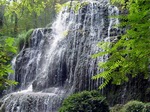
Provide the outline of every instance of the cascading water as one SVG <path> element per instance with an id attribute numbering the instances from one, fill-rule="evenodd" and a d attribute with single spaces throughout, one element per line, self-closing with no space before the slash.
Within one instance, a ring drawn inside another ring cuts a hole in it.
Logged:
<path id="1" fill-rule="evenodd" d="M 97 47 L 97 43 L 107 38 L 107 40 L 112 36 L 117 36 L 118 29 L 112 28 L 118 23 L 118 19 L 109 19 L 109 16 L 118 14 L 118 8 L 109 5 L 107 0 L 101 1 L 101 2 L 89 0 L 81 3 L 81 8 L 77 12 L 70 8 L 64 7 L 58 15 L 56 19 L 51 28 L 41 28 L 35 29 L 31 36 L 29 47 L 24 47 L 16 57 L 14 63 L 15 75 L 10 77 L 15 80 L 19 82 L 19 84 L 11 89 L 11 93 L 5 96 L 1 100 L 2 103 L 1 108 L 6 112 L 56 112 L 60 106 L 64 98 L 70 94 L 74 92 L 85 90 L 90 90 L 97 89 L 99 85 L 104 82 L 102 79 L 95 81 L 90 78 L 102 71 L 97 68 L 98 62 L 106 60 L 106 57 L 101 57 L 94 59 L 91 58 L 91 55 L 101 51 L 101 49 Z M 78 3 L 76 2 L 72 2 L 72 7 Z"/>

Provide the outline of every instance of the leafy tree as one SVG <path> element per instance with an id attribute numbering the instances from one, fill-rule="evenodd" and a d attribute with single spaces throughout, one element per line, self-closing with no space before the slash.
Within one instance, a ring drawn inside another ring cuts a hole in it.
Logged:
<path id="1" fill-rule="evenodd" d="M 1 90 L 8 86 L 13 84 L 17 84 L 16 82 L 11 80 L 7 79 L 8 73 L 13 73 L 13 71 L 10 64 L 11 57 L 16 53 L 16 47 L 13 46 L 14 40 L 13 38 L 9 38 L 2 40 L 1 38 L 0 43 L 0 90 Z"/>
<path id="2" fill-rule="evenodd" d="M 150 57 L 150 37 L 149 33 L 150 29 L 150 9 L 149 0 L 112 0 L 112 3 L 119 3 L 122 9 L 119 10 L 125 10 L 129 12 L 127 14 L 123 14 L 117 17 L 122 18 L 122 22 L 120 23 L 120 27 L 126 27 L 126 31 L 124 35 L 123 33 L 120 38 L 117 42 L 103 42 L 99 43 L 99 46 L 105 51 L 93 55 L 93 57 L 97 57 L 106 55 L 110 54 L 109 55 L 108 61 L 99 63 L 99 66 L 105 70 L 101 73 L 93 77 L 93 79 L 105 78 L 104 83 L 99 87 L 101 88 L 105 87 L 108 83 L 110 80 L 114 84 L 120 85 L 121 83 L 126 82 L 128 81 L 130 76 L 134 77 L 140 74 L 144 74 L 144 78 L 148 78 L 150 74 L 149 75 Z"/>
<path id="3" fill-rule="evenodd" d="M 22 32 L 23 31 L 27 31 L 32 28 L 43 27 L 50 22 L 51 22 L 55 14 L 55 8 L 54 8 L 56 3 L 61 1 L 59 0 L 10 0 L 12 1 L 5 0 L 1 0 L 0 2 L 0 6 L 2 6 L 4 7 L 3 16 L 3 26 L 0 30 L 2 33 L 3 31 L 3 35 L 7 35 L 16 37 L 18 33 Z"/>

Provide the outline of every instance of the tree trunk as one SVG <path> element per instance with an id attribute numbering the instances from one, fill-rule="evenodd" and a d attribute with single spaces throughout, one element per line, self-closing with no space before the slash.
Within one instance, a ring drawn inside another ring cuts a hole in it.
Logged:
<path id="1" fill-rule="evenodd" d="M 2 29 L 4 22 L 4 6 L 0 6 L 0 29 Z"/>
<path id="2" fill-rule="evenodd" d="M 14 31 L 14 35 L 15 37 L 18 33 L 18 18 L 16 12 L 14 15 L 15 20 Z"/>

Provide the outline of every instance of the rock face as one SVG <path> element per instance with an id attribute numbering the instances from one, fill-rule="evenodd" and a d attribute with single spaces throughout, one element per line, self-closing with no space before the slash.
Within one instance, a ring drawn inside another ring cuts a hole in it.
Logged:
<path id="1" fill-rule="evenodd" d="M 90 90 L 97 89 L 100 84 L 103 83 L 103 79 L 96 80 L 92 80 L 91 77 L 97 74 L 102 71 L 97 66 L 98 62 L 107 60 L 107 56 L 94 59 L 90 56 L 102 50 L 97 47 L 97 43 L 101 41 L 114 41 L 120 32 L 118 28 L 114 26 L 119 23 L 118 19 L 114 18 L 110 18 L 111 15 L 118 15 L 119 12 L 117 8 L 108 4 L 107 0 L 102 0 L 102 2 L 95 1 L 81 2 L 81 8 L 77 11 L 70 8 L 64 7 L 57 17 L 51 28 L 39 28 L 34 30 L 31 36 L 28 48 L 25 45 L 18 55 L 14 58 L 13 63 L 13 67 L 15 71 L 15 75 L 10 75 L 10 78 L 15 80 L 20 83 L 15 87 L 11 87 L 6 93 L 10 93 L 1 99 L 1 109 L 5 110 L 5 112 L 57 112 L 61 104 L 63 99 L 70 94 L 76 92 L 84 90 Z M 73 2 L 71 3 L 72 7 L 73 7 L 79 3 Z M 102 90 L 101 93 L 107 93 Z"/>
<path id="2" fill-rule="evenodd" d="M 130 81 L 128 83 L 124 83 L 124 84 L 118 86 L 110 84 L 108 85 L 107 86 L 104 91 L 106 92 L 104 93 L 107 97 L 107 99 L 109 103 L 110 106 L 112 106 L 119 103 L 120 104 L 124 104 L 131 100 L 137 100 L 145 102 L 150 102 L 150 96 L 149 98 L 150 92 L 150 80 L 144 79 L 142 74 L 140 75 L 139 76 L 134 78 L 130 78 Z"/>
<path id="3" fill-rule="evenodd" d="M 1 105 L 2 109 L 1 107 L 2 112 L 57 112 L 56 109 L 57 108 L 61 105 L 62 100 L 61 97 L 61 93 L 59 97 L 57 94 L 53 93 L 54 94 L 50 93 L 43 93 L 39 92 L 37 93 L 13 93 L 10 95 L 6 96 L 1 100 L 3 100 L 3 104 Z"/>

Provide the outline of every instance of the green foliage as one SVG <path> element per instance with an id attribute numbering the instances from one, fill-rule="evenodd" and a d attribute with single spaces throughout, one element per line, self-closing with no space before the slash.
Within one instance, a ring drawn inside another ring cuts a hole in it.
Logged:
<path id="1" fill-rule="evenodd" d="M 130 0 L 126 2 L 124 1 L 126 0 L 112 0 L 113 3 L 119 3 L 123 6 L 121 7 L 125 10 L 129 10 L 127 15 L 122 15 L 118 16 L 123 20 L 121 24 L 120 23 L 120 27 L 126 27 L 126 33 L 121 35 L 121 37 L 116 43 L 112 42 L 101 42 L 99 45 L 103 50 L 104 51 L 94 55 L 93 57 L 97 57 L 102 56 L 109 54 L 109 59 L 105 62 L 103 62 L 99 63 L 99 67 L 104 69 L 104 72 L 101 73 L 93 77 L 93 79 L 104 78 L 105 82 L 101 85 L 100 84 L 100 89 L 106 86 L 110 80 L 114 84 L 120 85 L 121 83 L 126 82 L 129 80 L 129 76 L 130 74 L 133 78 L 134 77 L 140 74 L 143 74 L 145 78 L 146 78 L 150 77 L 149 70 L 148 66 L 150 65 L 150 37 L 149 33 L 150 29 L 150 9 L 149 0 Z"/>
<path id="2" fill-rule="evenodd" d="M 121 112 L 142 112 L 144 108 L 144 103 L 137 101 L 131 101 L 129 102 L 123 106 L 123 109 L 122 107 Z"/>
<path id="3" fill-rule="evenodd" d="M 71 2 L 67 2 L 63 4 L 59 4 L 58 2 L 55 6 L 55 9 L 58 14 L 63 8 L 67 7 L 68 9 L 72 9 L 76 14 L 79 10 L 79 9 L 88 4 L 90 2 L 83 1 L 85 2 L 72 1 Z"/>
<path id="4" fill-rule="evenodd" d="M 5 35 L 15 37 L 21 32 L 24 31 L 26 31 L 32 28 L 43 27 L 53 20 L 53 19 L 55 16 L 55 12 L 54 7 L 57 2 L 60 2 L 60 0 L 12 0 L 0 0 L 0 7 L 2 7 L 2 9 L 0 9 L 0 13 L 2 16 L 3 21 L 2 28 L 0 25 L 0 32 L 2 32 L 4 36 Z M 63 0 L 61 0 L 61 1 L 65 1 Z"/>
<path id="5" fill-rule="evenodd" d="M 120 112 L 123 106 L 122 104 L 118 104 L 116 105 L 110 109 L 110 112 Z"/>
<path id="6" fill-rule="evenodd" d="M 145 106 L 145 107 L 142 112 L 150 112 L 150 103 L 146 103 Z"/>
<path id="7" fill-rule="evenodd" d="M 4 89 L 5 88 L 10 85 L 17 84 L 15 81 L 9 80 L 7 79 L 8 73 L 13 73 L 13 71 L 11 67 L 10 62 L 12 55 L 16 53 L 16 47 L 13 46 L 14 40 L 13 38 L 7 38 L 5 39 L 0 41 L 0 90 Z"/>
<path id="8" fill-rule="evenodd" d="M 58 2 L 55 6 L 55 10 L 58 14 L 60 12 L 63 6 L 59 3 Z"/>
<path id="9" fill-rule="evenodd" d="M 16 38 L 16 43 L 15 43 L 18 48 L 18 52 L 22 50 L 22 48 L 26 46 L 27 48 L 29 46 L 30 38 L 33 31 L 33 29 L 30 29 L 30 30 L 26 32 L 21 32 L 23 33 L 19 34 L 17 40 Z"/>
<path id="10" fill-rule="evenodd" d="M 86 91 L 82 91 L 84 92 L 74 94 L 70 96 L 66 99 L 64 100 L 61 108 L 60 108 L 59 112 L 109 112 L 109 108 L 107 102 L 106 103 L 105 97 L 103 97 L 96 91 L 90 91 L 92 92 Z"/>
<path id="11" fill-rule="evenodd" d="M 143 103 L 139 101 L 130 101 L 124 105 L 120 104 L 115 105 L 115 106 L 110 108 L 110 112 L 150 112 L 150 103 Z"/>

